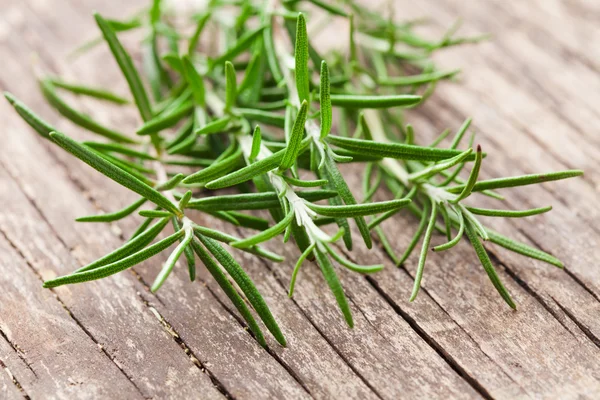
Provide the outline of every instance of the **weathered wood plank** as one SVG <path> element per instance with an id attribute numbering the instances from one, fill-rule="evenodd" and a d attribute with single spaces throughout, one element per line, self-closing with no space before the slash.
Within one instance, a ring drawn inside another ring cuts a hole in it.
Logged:
<path id="1" fill-rule="evenodd" d="M 0 399 L 12 400 L 23 399 L 26 394 L 23 389 L 19 387 L 18 379 L 14 376 L 12 372 L 1 359 L 0 362 Z M 0 342 L 0 354 L 4 355 L 7 352 L 14 352 L 10 345 L 5 339 Z"/>
<path id="2" fill-rule="evenodd" d="M 0 293 L 0 301 L 2 305 L 2 319 L 0 323 L 1 340 L 6 340 L 22 361 L 14 363 L 9 360 L 3 361 L 15 376 L 25 368 L 29 370 L 18 377 L 20 383 L 28 395 L 37 397 L 70 398 L 75 397 L 84 398 L 113 397 L 144 398 L 139 390 L 100 349 L 94 342 L 67 313 L 51 292 L 41 288 L 41 281 L 3 235 L 0 239 L 0 264 L 4 266 L 0 279 L 3 289 Z"/>

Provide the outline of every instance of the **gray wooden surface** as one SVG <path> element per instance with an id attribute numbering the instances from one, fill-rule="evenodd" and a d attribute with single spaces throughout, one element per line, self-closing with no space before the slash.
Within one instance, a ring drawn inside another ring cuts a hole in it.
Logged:
<path id="1" fill-rule="evenodd" d="M 95 398 L 346 398 L 369 399 L 426 398 L 596 398 L 600 397 L 600 217 L 597 208 L 600 198 L 600 46 L 600 2 L 580 0 L 476 1 L 444 0 L 395 0 L 399 18 L 431 16 L 431 34 L 438 34 L 458 17 L 464 18 L 464 33 L 492 32 L 493 40 L 480 45 L 449 49 L 436 57 L 443 67 L 464 69 L 459 83 L 443 83 L 428 104 L 408 114 L 422 144 L 446 127 L 457 128 L 466 116 L 473 116 L 479 142 L 489 154 L 483 165 L 482 176 L 492 177 L 575 168 L 585 169 L 585 178 L 506 192 L 508 207 L 554 206 L 552 213 L 520 221 L 488 220 L 494 229 L 557 255 L 567 265 L 564 271 L 488 246 L 500 275 L 518 304 L 518 312 L 511 311 L 493 289 L 470 247 L 464 244 L 444 255 L 430 254 L 418 300 L 408 304 L 416 263 L 412 257 L 402 269 L 394 268 L 383 251 L 358 249 L 349 256 L 365 263 L 382 262 L 389 268 L 369 278 L 340 271 L 356 319 L 356 328 L 347 329 L 317 268 L 311 264 L 302 270 L 293 301 L 287 298 L 286 289 L 297 252 L 286 246 L 288 262 L 278 265 L 235 253 L 261 290 L 289 340 L 287 349 L 270 340 L 268 352 L 255 343 L 214 283 L 202 272 L 198 283 L 190 283 L 181 267 L 155 296 L 147 288 L 160 267 L 159 258 L 105 280 L 50 290 L 41 288 L 42 280 L 67 273 L 118 246 L 136 224 L 131 220 L 110 226 L 73 223 L 77 216 L 118 209 L 135 197 L 37 136 L 1 100 L 0 197 L 0 399 Z M 10 91 L 70 135 L 84 137 L 80 130 L 59 118 L 41 99 L 30 65 L 74 79 L 106 85 L 125 94 L 118 69 L 102 47 L 74 63 L 64 61 L 71 48 L 97 34 L 90 14 L 93 9 L 120 18 L 146 1 L 54 0 L 0 0 L 0 89 Z M 134 111 L 124 114 L 82 99 L 79 106 L 108 124 L 131 130 L 138 124 Z M 399 251 L 406 246 L 417 223 L 412 217 L 399 216 L 383 225 Z M 361 185 L 351 166 L 346 174 L 355 187 Z M 204 221 L 231 231 L 219 221 Z M 482 197 L 477 205 L 493 205 Z M 281 252 L 280 243 L 269 244 Z"/>

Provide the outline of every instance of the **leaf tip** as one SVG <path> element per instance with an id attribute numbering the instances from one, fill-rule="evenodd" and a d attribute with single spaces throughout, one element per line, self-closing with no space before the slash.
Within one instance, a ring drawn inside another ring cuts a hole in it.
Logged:
<path id="1" fill-rule="evenodd" d="M 9 91 L 5 91 L 3 92 L 4 96 L 11 105 L 15 105 L 15 104 L 17 100 L 12 93 L 8 92 Z"/>

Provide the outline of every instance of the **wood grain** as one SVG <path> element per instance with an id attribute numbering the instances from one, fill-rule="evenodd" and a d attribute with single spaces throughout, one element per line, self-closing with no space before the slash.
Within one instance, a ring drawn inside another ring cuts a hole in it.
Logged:
<path id="1" fill-rule="evenodd" d="M 466 116 L 473 116 L 480 143 L 489 154 L 483 163 L 482 177 L 493 177 L 572 168 L 586 169 L 585 178 L 507 192 L 506 209 L 553 204 L 552 213 L 522 221 L 486 220 L 494 229 L 557 255 L 567 264 L 565 272 L 488 245 L 500 275 L 520 306 L 517 313 L 507 309 L 488 281 L 469 246 L 462 245 L 445 255 L 430 254 L 418 300 L 407 303 L 416 266 L 413 258 L 401 269 L 394 268 L 381 249 L 356 249 L 349 257 L 364 263 L 384 262 L 386 270 L 368 278 L 339 270 L 357 325 L 352 331 L 346 327 L 317 267 L 309 262 L 301 270 L 294 300 L 285 294 L 297 251 L 276 241 L 268 246 L 286 256 L 287 261 L 278 265 L 234 252 L 264 295 L 290 342 L 284 349 L 271 340 L 267 351 L 256 344 L 232 306 L 203 270 L 199 273 L 200 283 L 190 283 L 181 264 L 156 296 L 147 290 L 165 258 L 157 258 L 106 280 L 49 291 L 41 288 L 41 280 L 66 273 L 116 247 L 136 227 L 133 220 L 106 226 L 73 223 L 75 217 L 114 210 L 131 202 L 136 197 L 38 137 L 22 123 L 5 102 L 0 102 L 4 136 L 0 157 L 0 285 L 7 290 L 0 291 L 0 398 L 91 398 L 95 397 L 158 398 L 278 398 L 596 398 L 600 392 L 600 275 L 596 267 L 600 254 L 600 215 L 595 207 L 599 199 L 600 113 L 596 106 L 600 87 L 598 50 L 589 45 L 597 35 L 600 7 L 588 1 L 539 0 L 528 2 L 462 2 L 455 0 L 413 2 L 402 0 L 394 2 L 402 18 L 427 15 L 433 20 L 423 33 L 438 35 L 459 16 L 465 20 L 464 33 L 493 32 L 494 41 L 444 51 L 437 59 L 446 68 L 463 67 L 460 83 L 443 83 L 428 104 L 408 114 L 422 144 L 446 127 L 457 128 Z M 87 134 L 60 118 L 40 99 L 31 69 L 23 65 L 35 52 L 36 68 L 78 80 L 105 85 L 120 93 L 127 93 L 117 69 L 103 47 L 70 64 L 63 60 L 75 45 L 96 35 L 90 10 L 121 16 L 147 2 L 137 0 L 121 4 L 91 0 L 27 1 L 1 0 L 0 29 L 0 87 L 11 91 L 62 130 L 81 139 Z M 109 125 L 131 132 L 139 123 L 133 109 L 125 113 L 75 97 L 79 107 Z M 413 217 L 399 216 L 383 225 L 400 253 L 416 226 Z M 198 217 L 198 222 L 244 235 L 219 221 Z M 354 187 L 360 187 L 359 170 L 351 167 L 344 171 Z M 499 203 L 478 196 L 473 205 L 492 207 Z M 133 47 L 136 37 L 123 36 Z"/>

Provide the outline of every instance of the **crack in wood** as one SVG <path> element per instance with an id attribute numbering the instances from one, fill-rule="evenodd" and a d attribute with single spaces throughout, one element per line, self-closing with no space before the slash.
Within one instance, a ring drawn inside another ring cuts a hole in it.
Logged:
<path id="1" fill-rule="evenodd" d="M 238 323 L 254 340 L 256 340 L 256 336 L 249 328 L 245 321 L 213 291 L 208 284 L 208 283 L 198 278 L 199 283 L 203 284 L 215 299 Z M 267 346 L 264 350 L 280 364 L 292 377 L 312 398 L 313 396 L 307 385 L 293 369 L 275 352 Z M 230 282 L 247 305 L 252 309 L 252 306 L 238 289 L 236 282 Z"/>
<path id="2" fill-rule="evenodd" d="M 351 362 L 335 345 L 325 334 L 310 317 L 300 305 L 292 297 L 291 300 L 298 310 L 303 316 L 313 327 L 317 332 L 328 344 L 332 349 L 349 368 L 377 397 L 383 400 L 385 398 L 378 391 L 354 366 Z M 280 279 L 268 263 L 263 258 L 259 258 L 260 261 L 270 273 L 283 290 L 285 290 L 285 285 Z M 238 228 L 238 233 L 242 233 L 241 232 Z"/>
<path id="3" fill-rule="evenodd" d="M 600 348 L 600 337 L 596 336 L 586 325 L 577 319 L 575 315 L 564 306 L 557 300 L 553 296 L 552 299 L 557 305 L 579 328 L 591 342 L 599 348 Z"/>
<path id="4" fill-rule="evenodd" d="M 17 378 L 9 369 L 4 362 L 0 359 L 0 369 L 3 369 L 6 373 L 15 387 L 18 389 L 26 400 L 30 400 L 31 398 L 27 393 Z M 12 344 L 7 339 L 3 332 L 2 331 L 2 335 L 6 341 L 10 344 Z"/>
<path id="5" fill-rule="evenodd" d="M 425 287 L 420 288 L 423 292 L 455 325 L 459 329 L 471 340 L 488 360 L 497 366 L 502 373 L 511 381 L 524 390 L 525 390 L 520 384 L 513 379 L 511 375 L 506 372 L 503 367 L 499 364 L 488 354 L 484 351 L 479 342 L 474 339 L 469 332 L 462 327 L 442 306 L 428 291 Z M 401 306 L 388 295 L 381 295 L 386 292 L 380 287 L 375 278 L 367 275 L 364 278 L 388 304 L 390 304 L 396 313 L 402 317 L 417 334 L 419 333 L 402 314 L 400 314 L 396 308 L 401 309 Z M 356 262 L 356 259 L 348 252 L 340 246 L 338 247 L 350 261 Z M 404 266 L 400 266 L 399 269 L 414 281 L 414 278 Z M 381 245 L 380 240 L 375 236 L 374 241 Z M 387 258 L 392 260 L 383 248 L 382 250 Z M 471 384 L 463 375 L 459 374 L 459 376 L 467 381 L 467 383 Z M 437 352 L 436 348 L 426 341 L 427 344 Z M 441 358 L 452 367 L 444 357 Z M 409 315 L 407 311 L 402 311 L 407 315 Z M 417 325 L 418 324 L 414 318 L 413 319 Z"/>
<path id="6" fill-rule="evenodd" d="M 192 349 L 188 346 L 180 335 L 155 307 L 139 292 L 138 295 L 142 302 L 156 318 L 167 333 L 182 349 L 193 365 L 197 367 L 200 371 L 208 376 L 216 390 L 220 392 L 227 399 L 235 400 L 235 397 L 227 390 L 225 386 L 196 355 Z"/>
<path id="7" fill-rule="evenodd" d="M 484 398 L 489 400 L 493 398 L 486 388 L 480 383 L 459 364 L 443 347 L 419 325 L 417 321 L 405 311 L 386 293 L 383 290 L 373 278 L 366 276 L 365 278 L 376 291 L 394 310 L 398 315 L 402 317 L 415 332 L 462 378 L 479 394 Z"/>
<path id="8" fill-rule="evenodd" d="M 14 351 L 17 356 L 21 359 L 28 370 L 37 378 L 39 377 L 36 372 L 33 368 L 31 364 L 25 357 L 23 350 L 14 342 L 10 340 L 4 331 L 0 327 L 0 335 L 10 346 Z M 3 231 L 0 232 L 6 237 Z"/>

